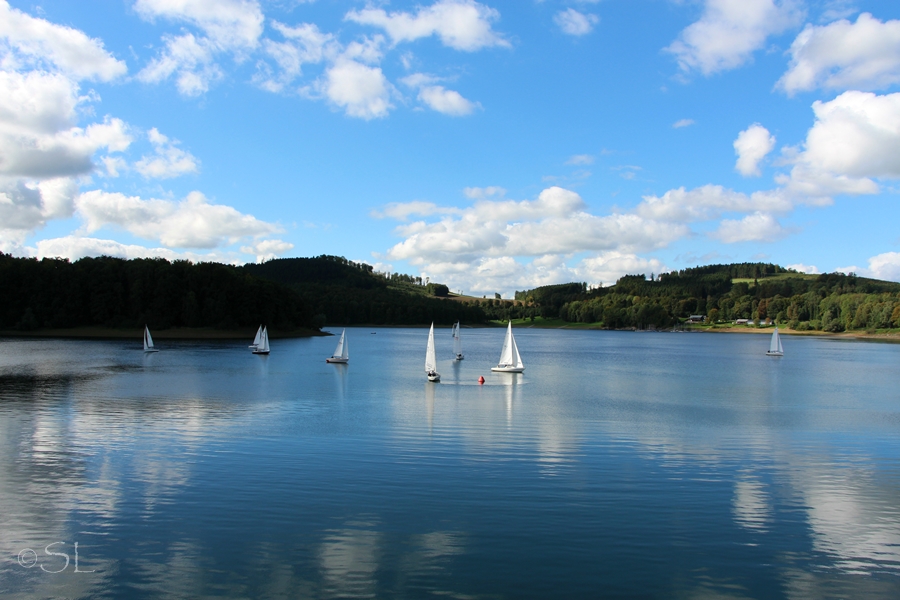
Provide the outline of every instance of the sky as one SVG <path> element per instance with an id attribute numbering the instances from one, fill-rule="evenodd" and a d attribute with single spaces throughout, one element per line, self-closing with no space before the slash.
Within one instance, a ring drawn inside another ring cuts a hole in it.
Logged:
<path id="1" fill-rule="evenodd" d="M 624 274 L 655 274 L 707 264 L 766 261 L 812 273 L 843 271 L 900 282 L 900 3 L 895 0 L 425 0 L 420 2 L 333 0 L 0 0 L 0 252 L 29 257 L 157 257 L 242 264 L 280 257 L 335 255 L 446 284 L 453 291 L 480 296 L 573 281 L 609 286 Z"/>

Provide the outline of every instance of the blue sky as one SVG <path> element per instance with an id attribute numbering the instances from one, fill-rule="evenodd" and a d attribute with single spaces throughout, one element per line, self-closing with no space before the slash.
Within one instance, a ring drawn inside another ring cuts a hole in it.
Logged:
<path id="1" fill-rule="evenodd" d="M 893 1 L 711 0 L 528 0 L 506 1 L 170 0 L 0 1 L 0 251 L 22 256 L 155 256 L 240 263 L 283 257 L 333 254 L 373 264 L 377 270 L 416 274 L 478 296 L 576 280 L 608 285 L 624 273 L 655 273 L 718 262 L 769 261 L 811 272 L 850 271 L 900 282 L 900 206 L 900 3 Z"/>

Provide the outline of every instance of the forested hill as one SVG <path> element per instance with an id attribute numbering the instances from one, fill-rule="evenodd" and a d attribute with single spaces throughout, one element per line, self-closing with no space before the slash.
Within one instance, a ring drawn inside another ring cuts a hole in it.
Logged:
<path id="1" fill-rule="evenodd" d="M 342 257 L 324 256 L 310 258 L 288 258 L 271 260 L 261 264 L 248 264 L 241 268 L 249 274 L 287 286 L 312 307 L 315 314 L 324 322 L 343 325 L 373 324 L 425 325 L 432 322 L 445 325 L 460 321 L 472 324 L 485 322 L 488 316 L 478 303 L 453 301 L 442 298 L 448 295 L 447 285 L 423 282 L 420 278 L 396 273 L 389 275 L 374 272 L 372 265 L 352 262 Z"/>
<path id="2" fill-rule="evenodd" d="M 900 284 L 839 273 L 807 275 L 769 263 L 744 263 L 725 265 L 711 265 L 657 275 L 631 275 L 620 278 L 614 286 L 589 290 L 585 284 L 567 284 L 543 287 L 516 293 L 516 298 L 525 304 L 524 311 L 548 318 L 560 318 L 565 321 L 597 324 L 609 328 L 668 327 L 693 315 L 705 315 L 710 323 L 733 321 L 737 319 L 770 320 L 797 330 L 820 330 L 834 332 L 849 330 L 876 330 L 900 327 Z"/>
<path id="3" fill-rule="evenodd" d="M 36 259 L 18 258 L 0 253 L 0 329 L 30 330 L 44 328 L 66 328 L 92 326 L 114 328 L 136 328 L 146 324 L 155 330 L 176 327 L 206 327 L 220 329 L 255 327 L 262 323 L 283 331 L 318 327 L 312 307 L 296 294 L 279 284 L 256 277 L 237 267 L 215 263 L 170 262 L 163 259 L 84 258 L 74 262 L 63 259 Z"/>

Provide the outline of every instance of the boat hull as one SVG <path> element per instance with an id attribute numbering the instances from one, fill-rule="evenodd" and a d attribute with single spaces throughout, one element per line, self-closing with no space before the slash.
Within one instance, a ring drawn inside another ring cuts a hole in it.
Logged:
<path id="1" fill-rule="evenodd" d="M 154 353 L 160 351 L 157 349 L 153 348 L 149 348 L 144 350 L 145 353 Z"/>
<path id="2" fill-rule="evenodd" d="M 440 382 L 440 375 L 437 373 L 428 373 L 427 376 L 427 380 L 430 382 Z"/>
<path id="3" fill-rule="evenodd" d="M 254 350 L 253 349 L 252 354 L 261 355 L 267 355 L 270 353 L 269 350 Z"/>
<path id="4" fill-rule="evenodd" d="M 491 368 L 491 371 L 495 372 L 514 373 L 521 373 L 524 371 L 524 367 L 504 367 L 499 366 Z"/>
<path id="5" fill-rule="evenodd" d="M 782 357 L 783 356 L 783 352 L 773 351 L 767 351 L 766 354 L 768 356 L 778 357 Z"/>
<path id="6" fill-rule="evenodd" d="M 349 359 L 347 358 L 333 357 L 331 358 L 327 358 L 326 361 L 327 363 L 338 364 L 344 364 L 348 363 Z"/>

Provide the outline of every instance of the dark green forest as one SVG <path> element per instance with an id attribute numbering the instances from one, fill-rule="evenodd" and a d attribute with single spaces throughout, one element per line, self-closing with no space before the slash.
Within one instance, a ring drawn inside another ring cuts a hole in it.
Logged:
<path id="1" fill-rule="evenodd" d="M 85 327 L 135 328 L 146 324 L 155 329 L 186 327 L 229 329 L 254 327 L 260 323 L 282 330 L 317 329 L 325 325 L 448 325 L 456 321 L 475 325 L 510 319 L 547 319 L 611 329 L 672 327 L 695 315 L 705 316 L 708 324 L 731 323 L 738 319 L 772 322 L 800 331 L 882 330 L 900 327 L 900 284 L 839 273 L 807 275 L 769 263 L 711 265 L 659 274 L 623 276 L 614 286 L 591 288 L 585 283 L 569 283 L 516 292 L 515 300 L 459 297 L 449 293 L 448 286 L 408 275 L 376 273 L 370 265 L 332 256 L 280 259 L 240 266 L 155 259 L 86 258 L 78 260 L 17 258 L 0 253 L 0 330 Z"/>

